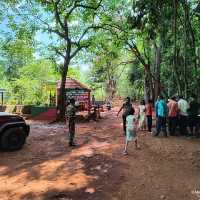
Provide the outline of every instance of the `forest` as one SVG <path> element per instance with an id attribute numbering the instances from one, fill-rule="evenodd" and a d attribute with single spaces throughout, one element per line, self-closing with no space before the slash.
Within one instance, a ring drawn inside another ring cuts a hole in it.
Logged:
<path id="1" fill-rule="evenodd" d="M 64 87 L 67 75 L 74 77 L 90 86 L 97 99 L 131 96 L 134 100 L 142 98 L 155 100 L 159 94 L 163 93 L 166 97 L 176 94 L 183 94 L 186 98 L 193 93 L 199 96 L 200 83 L 200 2 L 195 0 L 82 0 L 5 0 L 0 2 L 0 36 L 1 40 L 0 47 L 0 88 L 6 90 L 7 103 L 13 104 L 38 105 L 48 104 L 49 95 L 45 88 L 51 83 L 61 80 L 61 91 L 59 109 L 62 115 L 64 111 L 65 93 Z"/>
<path id="2" fill-rule="evenodd" d="M 200 59 L 200 0 L 0 0 L 0 200 L 200 200 Z"/>

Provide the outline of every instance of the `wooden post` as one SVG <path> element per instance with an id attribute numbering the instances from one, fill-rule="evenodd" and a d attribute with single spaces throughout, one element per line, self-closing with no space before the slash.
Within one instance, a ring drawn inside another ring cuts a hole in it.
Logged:
<path id="1" fill-rule="evenodd" d="M 3 96 L 3 92 L 1 92 L 1 96 L 2 100 L 1 98 L 2 105 L 3 107 L 4 102 L 3 102 L 4 100 Z"/>
<path id="2" fill-rule="evenodd" d="M 50 89 L 49 100 L 49 106 L 53 105 L 52 104 L 51 98 L 52 99 L 51 91 Z"/>
<path id="3" fill-rule="evenodd" d="M 88 93 L 88 116 L 90 113 L 91 105 L 90 94 L 90 90 Z"/>
<path id="4" fill-rule="evenodd" d="M 59 94 L 59 90 L 60 89 L 56 88 L 56 106 L 58 106 L 59 102 L 59 98 L 58 100 Z"/>

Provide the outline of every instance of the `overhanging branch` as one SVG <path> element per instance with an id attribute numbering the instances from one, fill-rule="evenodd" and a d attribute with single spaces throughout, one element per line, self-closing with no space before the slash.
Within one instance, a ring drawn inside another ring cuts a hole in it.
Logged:
<path id="1" fill-rule="evenodd" d="M 51 47 L 57 54 L 64 58 L 65 58 L 65 55 L 56 47 Z"/>
<path id="2" fill-rule="evenodd" d="M 58 0 L 54 3 L 55 17 L 56 20 L 63 30 L 65 30 L 65 27 L 62 21 L 61 20 L 59 10 L 58 5 L 60 2 L 60 0 Z"/>
<path id="3" fill-rule="evenodd" d="M 79 7 L 87 9 L 96 10 L 101 6 L 102 0 L 100 0 L 98 4 L 96 5 L 98 6 L 93 6 L 81 4 L 77 4 L 77 7 Z"/>
<path id="4" fill-rule="evenodd" d="M 77 53 L 84 48 L 88 48 L 89 46 L 89 44 L 83 45 L 79 45 L 77 42 L 76 46 L 77 44 L 77 48 L 75 49 L 73 53 L 71 53 L 70 58 L 71 59 L 76 56 Z"/>

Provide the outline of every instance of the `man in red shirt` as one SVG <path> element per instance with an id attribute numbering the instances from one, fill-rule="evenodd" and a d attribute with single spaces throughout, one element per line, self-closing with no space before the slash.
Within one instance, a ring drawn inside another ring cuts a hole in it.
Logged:
<path id="1" fill-rule="evenodd" d="M 169 124 L 168 122 L 169 131 L 170 135 L 174 136 L 175 134 L 177 124 L 178 118 L 178 103 L 176 102 L 176 98 L 174 95 L 169 101 L 167 105 L 168 107 L 168 120 Z"/>
<path id="2" fill-rule="evenodd" d="M 146 115 L 147 119 L 148 131 L 149 132 L 151 133 L 152 125 L 152 117 L 153 109 L 152 100 L 148 100 L 148 103 L 146 105 Z"/>

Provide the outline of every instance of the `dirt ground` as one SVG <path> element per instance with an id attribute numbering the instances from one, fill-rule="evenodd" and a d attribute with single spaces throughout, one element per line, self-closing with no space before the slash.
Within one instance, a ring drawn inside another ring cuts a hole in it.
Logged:
<path id="1" fill-rule="evenodd" d="M 64 124 L 49 124 L 32 123 L 30 135 L 25 146 L 21 151 L 13 152 L 0 152 L 0 200 L 157 200 L 161 199 L 170 200 L 196 200 L 200 199 L 200 139 L 189 139 L 178 137 L 172 137 L 166 138 L 158 137 L 156 138 L 147 133 L 139 133 L 141 150 L 135 150 L 134 145 L 130 146 L 129 156 L 122 155 L 124 139 L 122 132 L 121 118 L 116 117 L 117 107 L 110 112 L 105 112 L 102 119 L 98 122 L 93 122 L 78 124 L 77 129 L 76 141 L 79 145 L 75 148 L 69 148 L 67 140 L 67 132 Z"/>

